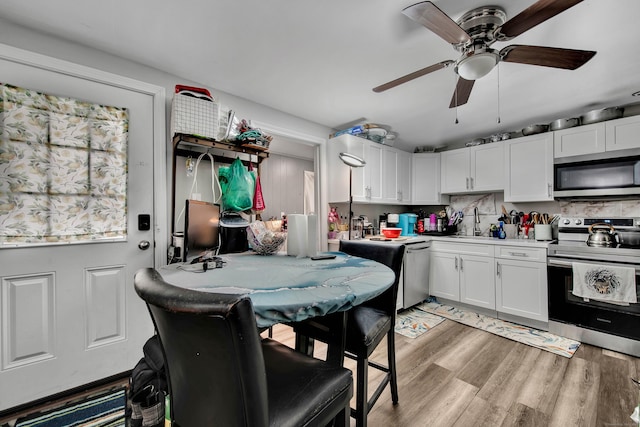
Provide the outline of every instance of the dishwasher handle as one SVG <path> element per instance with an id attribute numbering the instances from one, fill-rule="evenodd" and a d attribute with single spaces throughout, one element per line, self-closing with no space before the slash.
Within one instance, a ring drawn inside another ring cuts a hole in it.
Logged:
<path id="1" fill-rule="evenodd" d="M 414 245 L 407 245 L 406 247 L 406 251 L 407 253 L 414 252 L 419 252 L 430 249 L 430 245 L 426 245 L 416 244 Z"/>

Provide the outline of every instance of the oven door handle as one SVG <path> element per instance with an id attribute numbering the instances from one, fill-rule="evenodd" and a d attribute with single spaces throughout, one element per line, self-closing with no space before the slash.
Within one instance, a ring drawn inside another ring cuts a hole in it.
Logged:
<path id="1" fill-rule="evenodd" d="M 555 258 L 549 257 L 547 259 L 547 265 L 567 268 L 572 268 L 572 261 L 566 261 Z M 592 258 L 589 258 L 589 260 L 594 262 L 585 262 L 600 265 L 617 265 L 630 267 L 635 268 L 636 274 L 640 274 L 640 266 L 633 264 L 619 264 L 607 262 Z M 579 257 L 575 257 L 578 263 L 589 257 L 583 256 Z"/>

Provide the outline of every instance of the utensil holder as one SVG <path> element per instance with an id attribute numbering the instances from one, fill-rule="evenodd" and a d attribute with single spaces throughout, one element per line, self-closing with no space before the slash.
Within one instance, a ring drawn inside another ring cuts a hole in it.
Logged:
<path id="1" fill-rule="evenodd" d="M 534 228 L 534 232 L 535 240 L 542 241 L 548 240 L 552 240 L 552 228 L 550 224 L 535 224 Z"/>
<path id="2" fill-rule="evenodd" d="M 504 224 L 503 228 L 506 234 L 506 239 L 513 239 L 517 238 L 517 224 Z"/>

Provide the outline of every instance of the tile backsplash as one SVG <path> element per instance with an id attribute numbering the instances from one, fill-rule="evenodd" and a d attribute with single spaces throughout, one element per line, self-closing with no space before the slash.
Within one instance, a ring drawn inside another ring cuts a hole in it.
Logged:
<path id="1" fill-rule="evenodd" d="M 480 220 L 480 226 L 483 235 L 487 235 L 491 223 L 495 223 L 502 214 L 502 205 L 508 212 L 513 209 L 527 213 L 533 211 L 548 213 L 550 217 L 554 214 L 599 217 L 597 216 L 622 217 L 640 217 L 640 198 L 634 199 L 604 201 L 600 200 L 588 201 L 560 201 L 521 203 L 512 203 L 504 202 L 503 193 L 490 193 L 488 194 L 475 194 L 455 196 L 451 196 L 450 206 L 455 210 L 461 210 L 464 214 L 461 233 L 469 235 L 473 233 L 473 215 L 474 207 L 478 208 Z"/>
<path id="2" fill-rule="evenodd" d="M 480 219 L 480 228 L 484 236 L 488 235 L 490 224 L 495 223 L 502 214 L 502 205 L 508 212 L 513 209 L 527 213 L 533 211 L 548 213 L 550 217 L 556 214 L 566 215 L 625 217 L 640 217 L 640 198 L 634 199 L 607 201 L 560 201 L 517 203 L 504 202 L 503 193 L 487 193 L 450 196 L 450 206 L 456 211 L 461 210 L 464 215 L 462 223 L 459 227 L 461 232 L 468 235 L 473 235 L 473 208 L 478 207 Z M 377 227 L 378 216 L 387 213 L 417 212 L 421 210 L 427 214 L 440 212 L 445 206 L 411 206 L 353 203 L 354 216 L 365 215 Z M 341 214 L 346 217 L 348 213 L 348 203 L 337 203 L 330 206 L 336 206 Z"/>

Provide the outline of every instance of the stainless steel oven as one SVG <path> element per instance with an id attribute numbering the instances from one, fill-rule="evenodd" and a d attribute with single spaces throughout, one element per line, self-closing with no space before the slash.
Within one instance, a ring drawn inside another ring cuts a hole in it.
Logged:
<path id="1" fill-rule="evenodd" d="M 635 281 L 629 281 L 626 286 L 635 286 L 636 299 L 640 302 L 640 248 L 617 244 L 610 247 L 597 247 L 587 245 L 588 225 L 600 222 L 610 223 L 614 222 L 619 223 L 620 230 L 629 233 L 640 232 L 637 227 L 638 219 L 604 218 L 561 218 L 559 226 L 559 241 L 549 246 L 547 259 L 548 279 L 549 328 L 551 332 L 587 343 L 640 357 L 640 303 L 621 303 L 582 298 L 574 295 L 574 267 L 578 262 L 583 266 L 606 270 L 614 270 L 618 267 L 633 268 Z"/>

